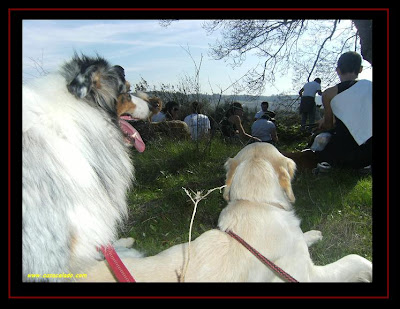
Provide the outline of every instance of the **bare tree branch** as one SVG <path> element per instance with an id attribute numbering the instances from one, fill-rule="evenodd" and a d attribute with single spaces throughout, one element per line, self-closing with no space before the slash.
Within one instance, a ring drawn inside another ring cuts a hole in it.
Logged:
<path id="1" fill-rule="evenodd" d="M 332 31 L 330 35 L 324 40 L 319 49 L 315 60 L 313 65 L 309 73 L 307 80 L 309 83 L 310 79 L 310 78 L 317 64 L 317 63 L 320 58 L 321 51 L 322 51 L 324 47 L 326 42 L 331 39 L 334 34 L 336 30 L 336 25 L 337 27 L 338 20 L 335 20 L 334 23 Z"/>
<path id="2" fill-rule="evenodd" d="M 286 74 L 291 70 L 296 72 L 296 83 L 301 84 L 310 79 L 313 74 L 318 74 L 330 81 L 335 79 L 334 69 L 339 53 L 347 49 L 354 49 L 352 43 L 357 31 L 352 26 L 350 21 L 330 20 L 215 20 L 205 22 L 202 27 L 209 33 L 221 29 L 221 39 L 216 41 L 210 48 L 210 55 L 217 60 L 225 59 L 233 67 L 241 66 L 246 60 L 246 56 L 250 54 L 256 55 L 264 60 L 262 67 L 254 68 L 242 79 L 243 90 L 251 93 L 261 91 L 266 84 L 273 85 L 276 76 Z M 358 46 L 357 39 L 354 43 Z"/>
<path id="3" fill-rule="evenodd" d="M 165 27 L 166 27 L 170 26 L 172 22 L 179 20 L 177 19 L 163 19 L 159 20 L 159 22 L 160 26 Z"/>

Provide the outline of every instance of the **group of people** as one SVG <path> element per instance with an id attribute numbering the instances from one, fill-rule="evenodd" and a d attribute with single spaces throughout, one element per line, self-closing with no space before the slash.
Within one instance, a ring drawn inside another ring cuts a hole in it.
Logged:
<path id="1" fill-rule="evenodd" d="M 192 103 L 191 110 L 192 108 L 191 114 L 187 115 L 184 119 L 184 121 L 187 125 L 190 131 L 191 137 L 194 141 L 205 137 L 209 134 L 211 128 L 211 124 L 209 119 L 207 115 L 202 114 L 202 106 L 200 102 L 195 101 Z M 179 114 L 180 104 L 174 101 L 169 101 L 160 112 L 152 116 L 151 121 L 156 122 L 176 120 L 180 120 Z"/>
<path id="2" fill-rule="evenodd" d="M 261 103 L 261 110 L 255 114 L 253 123 L 251 129 L 251 134 L 247 134 L 242 125 L 242 119 L 244 111 L 241 103 L 237 102 L 232 103 L 220 124 L 222 133 L 229 138 L 237 138 L 254 142 L 261 142 L 278 143 L 278 138 L 276 128 L 274 122 L 275 113 L 268 110 L 270 104 L 266 101 Z"/>
<path id="3" fill-rule="evenodd" d="M 276 143 L 278 139 L 274 122 L 275 113 L 268 110 L 269 105 L 268 102 L 262 102 L 260 111 L 255 114 L 254 121 L 251 130 L 251 135 L 245 132 L 242 124 L 243 110 L 242 104 L 238 102 L 233 102 L 220 123 L 222 133 L 227 137 L 236 137 L 246 139 L 251 139 L 254 141 Z M 202 107 L 201 103 L 194 101 L 191 106 L 191 114 L 187 115 L 183 120 L 188 126 L 193 140 L 197 140 L 209 135 L 211 128 L 211 124 L 208 116 L 202 113 Z M 176 120 L 180 119 L 179 114 L 180 104 L 174 101 L 168 101 L 160 112 L 152 116 L 151 121 L 154 122 L 158 122 Z"/>
<path id="4" fill-rule="evenodd" d="M 314 127 L 314 133 L 324 133 L 325 141 L 322 147 L 312 148 L 300 153 L 283 153 L 287 156 L 292 158 L 300 167 L 306 160 L 308 165 L 316 165 L 321 162 L 325 162 L 330 165 L 343 167 L 360 168 L 371 165 L 372 159 L 372 82 L 367 80 L 358 80 L 358 74 L 362 72 L 361 57 L 357 52 L 346 52 L 339 57 L 336 70 L 340 80 L 340 83 L 321 92 L 321 79 L 317 78 L 313 81 L 305 84 L 299 92 L 300 100 L 301 128 L 306 129 L 308 119 L 310 125 Z M 269 102 L 262 102 L 260 111 L 255 114 L 253 123 L 251 127 L 251 134 L 247 133 L 243 127 L 242 120 L 244 111 L 241 103 L 235 102 L 230 105 L 219 125 L 224 136 L 254 142 L 266 142 L 274 144 L 278 143 L 278 137 L 275 122 L 275 113 L 269 110 Z M 185 117 L 184 121 L 190 128 L 192 139 L 196 140 L 208 134 L 211 128 L 209 117 L 201 113 L 201 105 L 197 102 L 193 102 L 191 114 Z M 160 113 L 153 117 L 152 121 L 173 120 L 178 118 L 179 104 L 175 102 L 168 102 Z M 324 116 L 315 123 L 315 111 L 316 107 L 315 98 L 316 94 L 321 95 L 324 109 Z"/>
<path id="5" fill-rule="evenodd" d="M 367 80 L 358 80 L 358 74 L 362 72 L 362 58 L 357 52 L 346 52 L 339 57 L 336 70 L 340 83 L 321 92 L 320 79 L 316 79 L 312 82 L 306 84 L 299 93 L 302 97 L 300 105 L 300 112 L 302 116 L 302 127 L 306 126 L 307 117 L 313 125 L 315 112 L 315 93 L 322 95 L 322 101 L 324 108 L 324 115 L 316 124 L 316 132 L 315 142 L 323 133 L 324 141 L 321 147 L 308 149 L 300 153 L 285 153 L 285 155 L 292 158 L 299 165 L 315 165 L 324 162 L 331 166 L 335 166 L 358 169 L 370 166 L 372 162 L 372 82 Z"/>
<path id="6" fill-rule="evenodd" d="M 300 108 L 302 129 L 306 128 L 308 119 L 310 127 L 314 127 L 315 142 L 322 141 L 317 147 L 298 152 L 284 154 L 294 160 L 299 167 L 318 166 L 318 163 L 326 163 L 322 165 L 357 169 L 371 166 L 372 162 L 372 82 L 368 80 L 358 80 L 358 76 L 362 71 L 362 57 L 356 52 L 345 52 L 338 59 L 336 71 L 340 80 L 338 84 L 321 92 L 321 79 L 317 78 L 313 81 L 306 84 L 298 93 L 301 97 Z M 246 133 L 242 125 L 243 109 L 241 103 L 235 102 L 227 112 L 221 124 L 221 128 L 225 136 L 236 137 L 259 142 L 277 143 L 278 138 L 274 121 L 275 114 L 268 110 L 268 101 L 261 104 L 262 109 L 255 115 L 250 134 Z M 315 99 L 316 94 L 321 95 L 324 109 L 324 116 L 315 123 L 316 106 Z"/>

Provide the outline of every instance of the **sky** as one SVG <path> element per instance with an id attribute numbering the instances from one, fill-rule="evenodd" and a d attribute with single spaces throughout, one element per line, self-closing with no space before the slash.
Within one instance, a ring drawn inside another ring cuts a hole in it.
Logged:
<path id="1" fill-rule="evenodd" d="M 219 93 L 245 74 L 250 68 L 262 63 L 262 59 L 254 55 L 247 55 L 245 63 L 239 68 L 233 69 L 225 60 L 213 60 L 209 55 L 209 45 L 215 42 L 219 36 L 217 32 L 209 36 L 201 26 L 203 20 L 182 20 L 172 23 L 167 27 L 162 27 L 157 20 L 23 20 L 23 81 L 26 82 L 39 75 L 41 69 L 50 72 L 57 70 L 59 66 L 72 57 L 74 52 L 83 53 L 89 56 L 94 56 L 98 53 L 112 64 L 121 65 L 125 70 L 126 78 L 132 85 L 136 85 L 142 78 L 148 82 L 150 86 L 155 86 L 158 90 L 162 84 L 177 85 L 188 76 L 193 77 L 195 73 L 195 63 L 199 65 L 201 60 L 200 79 L 201 93 Z M 293 94 L 292 77 L 277 77 L 274 86 L 268 85 L 265 90 L 264 95 L 284 94 Z M 358 77 L 372 80 L 372 69 L 366 69 Z M 231 94 L 230 89 L 223 94 Z"/>

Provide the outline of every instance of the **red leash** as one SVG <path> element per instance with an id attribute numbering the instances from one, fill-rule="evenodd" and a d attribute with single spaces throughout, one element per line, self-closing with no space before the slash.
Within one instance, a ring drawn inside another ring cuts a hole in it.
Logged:
<path id="1" fill-rule="evenodd" d="M 291 276 L 271 261 L 265 257 L 236 234 L 229 230 L 224 231 L 240 243 L 247 249 L 264 264 L 270 268 L 274 271 L 280 276 L 284 279 L 290 282 L 298 283 L 298 281 Z"/>
<path id="2" fill-rule="evenodd" d="M 102 246 L 99 250 L 102 252 L 113 272 L 119 282 L 136 282 L 135 280 L 121 260 L 112 245 L 108 245 L 107 247 Z M 299 282 L 275 264 L 265 257 L 236 234 L 230 230 L 224 231 L 238 241 L 264 264 L 269 267 L 279 275 L 283 278 L 290 282 L 298 283 Z"/>
<path id="3" fill-rule="evenodd" d="M 107 247 L 102 246 L 100 249 L 112 270 L 114 274 L 119 282 L 136 282 L 135 280 L 121 260 L 112 245 L 108 245 Z"/>

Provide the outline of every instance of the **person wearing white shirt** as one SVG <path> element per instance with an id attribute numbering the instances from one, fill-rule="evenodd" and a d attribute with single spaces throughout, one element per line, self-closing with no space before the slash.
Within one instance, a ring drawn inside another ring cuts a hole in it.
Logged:
<path id="1" fill-rule="evenodd" d="M 254 117 L 254 121 L 255 121 L 260 118 L 260 117 L 266 113 L 267 113 L 270 118 L 273 119 L 275 116 L 275 112 L 271 111 L 268 110 L 269 106 L 269 103 L 266 101 L 265 101 L 261 103 L 261 110 L 256 113 Z"/>
<path id="2" fill-rule="evenodd" d="M 204 137 L 208 135 L 210 129 L 211 129 L 209 117 L 205 115 L 200 113 L 201 109 L 201 107 L 200 103 L 196 101 L 192 103 L 192 114 L 189 115 L 184 118 L 184 122 L 189 126 L 191 137 L 193 140 L 197 140 Z"/>
<path id="3" fill-rule="evenodd" d="M 301 115 L 301 129 L 305 129 L 308 117 L 309 124 L 314 124 L 315 120 L 315 116 L 316 108 L 315 98 L 316 94 L 322 95 L 321 86 L 321 79 L 317 77 L 314 81 L 306 83 L 303 88 L 299 91 L 299 95 L 301 98 L 300 107 L 299 111 Z"/>

